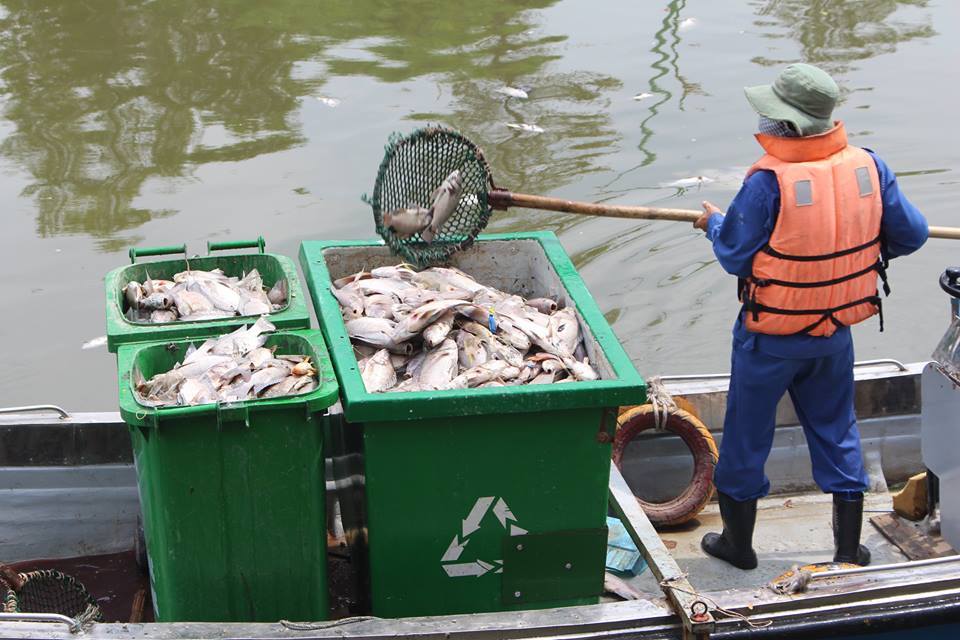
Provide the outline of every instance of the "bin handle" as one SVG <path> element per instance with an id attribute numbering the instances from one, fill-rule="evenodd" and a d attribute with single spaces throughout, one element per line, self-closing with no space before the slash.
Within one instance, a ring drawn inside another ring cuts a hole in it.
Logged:
<path id="1" fill-rule="evenodd" d="M 135 263 L 138 257 L 156 256 L 183 253 L 186 260 L 187 252 L 186 244 L 157 247 L 143 247 L 145 248 L 130 247 L 129 254 L 131 264 Z"/>
<path id="2" fill-rule="evenodd" d="M 250 248 L 257 248 L 260 254 L 265 253 L 265 241 L 262 235 L 254 240 L 222 241 L 218 242 L 208 241 L 207 246 L 208 254 L 214 251 L 243 249 Z"/>

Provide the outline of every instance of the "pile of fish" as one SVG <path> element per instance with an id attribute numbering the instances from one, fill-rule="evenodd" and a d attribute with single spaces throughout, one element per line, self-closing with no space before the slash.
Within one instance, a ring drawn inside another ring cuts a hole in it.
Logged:
<path id="1" fill-rule="evenodd" d="M 262 316 L 250 327 L 242 327 L 227 335 L 206 340 L 200 347 L 190 346 L 183 360 L 167 372 L 158 374 L 146 381 L 135 369 L 135 386 L 139 402 L 148 406 L 185 406 L 219 402 L 235 402 L 258 398 L 273 398 L 310 392 L 317 388 L 317 372 L 307 355 L 277 355 L 274 349 L 264 347 L 270 331 L 276 328 Z"/>
<path id="2" fill-rule="evenodd" d="M 557 301 L 547 298 L 525 299 L 479 283 L 469 275 L 454 268 L 432 267 L 419 272 L 405 264 L 363 271 L 335 281 L 330 289 L 339 303 L 367 391 L 374 392 L 456 389 L 593 380 L 599 377 L 586 357 L 578 317 L 572 308 L 558 308 Z"/>
<path id="3" fill-rule="evenodd" d="M 286 278 L 278 280 L 274 286 L 267 290 L 258 271 L 254 269 L 239 278 L 225 275 L 221 269 L 214 269 L 210 271 L 190 270 L 175 274 L 172 281 L 168 280 L 147 278 L 143 283 L 131 281 L 124 288 L 124 297 L 127 303 L 126 318 L 132 322 L 145 323 L 166 323 L 180 320 L 185 321 L 203 320 L 227 317 L 269 314 L 284 307 L 289 296 Z"/>

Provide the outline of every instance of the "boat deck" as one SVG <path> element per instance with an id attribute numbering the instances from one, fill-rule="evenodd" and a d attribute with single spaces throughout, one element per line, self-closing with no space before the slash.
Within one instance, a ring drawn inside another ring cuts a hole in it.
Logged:
<path id="1" fill-rule="evenodd" d="M 707 555 L 700 549 L 700 540 L 705 533 L 722 529 L 717 502 L 711 502 L 690 526 L 660 532 L 661 538 L 694 587 L 703 592 L 758 588 L 797 565 L 831 561 L 834 553 L 831 523 L 832 499 L 831 494 L 803 494 L 791 496 L 779 495 L 760 500 L 754 537 L 754 545 L 760 565 L 754 571 L 742 571 Z M 869 522 L 869 517 L 892 510 L 892 501 L 889 492 L 866 494 L 862 541 L 872 552 L 872 564 L 889 564 L 907 561 L 907 557 L 894 546 Z M 652 595 L 660 595 L 660 590 L 651 572 L 647 570 L 628 581 L 634 589 Z"/>

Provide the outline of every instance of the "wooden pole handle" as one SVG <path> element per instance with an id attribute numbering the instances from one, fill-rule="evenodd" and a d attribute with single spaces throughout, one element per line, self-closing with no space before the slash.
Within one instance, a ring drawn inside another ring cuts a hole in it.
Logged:
<path id="1" fill-rule="evenodd" d="M 495 209 L 504 209 L 515 207 L 562 212 L 604 217 L 631 219 L 663 220 L 693 223 L 702 215 L 702 211 L 693 210 L 635 206 L 596 204 L 534 195 L 515 193 L 500 189 L 488 192 L 488 202 Z M 960 227 L 929 226 L 929 234 L 930 238 L 955 239 L 960 240 Z"/>

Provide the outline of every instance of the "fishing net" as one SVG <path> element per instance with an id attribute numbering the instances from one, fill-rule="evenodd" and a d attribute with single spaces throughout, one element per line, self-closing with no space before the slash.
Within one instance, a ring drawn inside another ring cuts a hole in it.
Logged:
<path id="1" fill-rule="evenodd" d="M 103 620 L 102 612 L 96 602 L 85 588 L 72 577 L 55 570 L 39 570 L 18 575 L 23 584 L 17 591 L 4 580 L 0 580 L 0 591 L 5 591 L 2 601 L 4 613 L 56 613 L 76 619 L 82 623 Z"/>
<path id="2" fill-rule="evenodd" d="M 458 132 L 438 126 L 430 126 L 416 131 L 409 135 L 394 134 L 386 145 L 384 158 L 379 168 L 372 197 L 364 196 L 364 200 L 372 207 L 377 231 L 394 253 L 403 257 L 405 261 L 420 267 L 444 263 L 456 252 L 469 246 L 486 225 L 492 212 L 487 196 L 493 185 L 490 169 L 480 149 Z M 418 232 L 410 237 L 400 237 L 383 223 L 382 213 L 414 206 L 429 208 L 435 191 L 454 170 L 459 170 L 462 179 L 463 191 L 456 209 L 439 229 L 434 239 L 427 244 Z"/>

